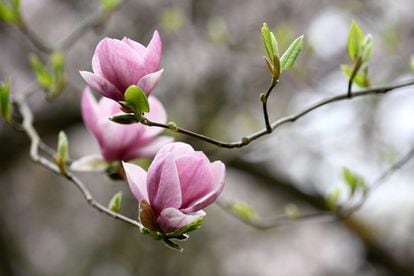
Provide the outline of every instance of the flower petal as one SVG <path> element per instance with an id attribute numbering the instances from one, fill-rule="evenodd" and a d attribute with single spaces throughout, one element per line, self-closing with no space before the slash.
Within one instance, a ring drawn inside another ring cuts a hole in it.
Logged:
<path id="1" fill-rule="evenodd" d="M 79 159 L 75 161 L 70 165 L 70 169 L 73 171 L 91 171 L 102 172 L 106 170 L 108 168 L 109 164 L 105 161 L 101 155 L 100 155 L 94 154 L 96 155 L 89 155 L 82 157 Z"/>
<path id="2" fill-rule="evenodd" d="M 200 210 L 206 207 L 215 201 L 220 194 L 223 190 L 224 186 L 225 172 L 225 165 L 220 161 L 216 161 L 211 164 L 211 169 L 213 173 L 214 179 L 214 187 L 212 191 L 208 194 L 202 198 L 201 198 L 197 201 L 192 203 L 191 206 L 187 207 L 188 208 L 181 210 L 185 213 L 189 213 Z"/>
<path id="3" fill-rule="evenodd" d="M 169 152 L 167 153 L 171 153 L 174 157 L 175 158 L 182 155 L 187 154 L 194 152 L 194 149 L 188 144 L 181 142 L 175 142 L 166 145 L 160 149 L 157 155 L 159 155 Z"/>
<path id="4" fill-rule="evenodd" d="M 140 137 L 143 130 L 143 126 L 139 124 L 127 125 L 118 124 L 110 121 L 106 116 L 99 121 L 99 128 L 103 131 L 98 140 L 100 145 L 102 153 L 106 160 L 110 161 L 117 160 L 128 161 L 136 158 L 131 156 L 130 152 L 136 148 L 142 146 L 143 142 Z"/>
<path id="5" fill-rule="evenodd" d="M 159 31 L 154 31 L 154 32 L 153 36 L 146 49 L 145 55 L 144 57 L 145 63 L 149 71 L 147 72 L 153 72 L 159 69 L 160 67 L 162 52 L 162 44 L 160 36 L 158 32 Z"/>
<path id="6" fill-rule="evenodd" d="M 85 123 L 86 127 L 94 133 L 98 132 L 96 121 L 98 104 L 96 102 L 95 98 L 92 94 L 91 89 L 90 91 L 89 87 L 85 87 L 83 90 L 81 102 L 81 109 L 83 120 Z"/>
<path id="7" fill-rule="evenodd" d="M 143 200 L 147 201 L 148 203 L 148 195 L 146 183 L 147 173 L 140 167 L 136 165 L 123 162 L 122 162 L 130 189 L 135 197 L 138 201 Z"/>
<path id="8" fill-rule="evenodd" d="M 85 80 L 88 85 L 100 93 L 104 96 L 116 100 L 114 101 L 119 101 L 124 99 L 124 97 L 117 87 L 115 87 L 112 83 L 98 75 L 87 71 L 80 71 L 81 76 Z"/>
<path id="9" fill-rule="evenodd" d="M 122 42 L 124 42 L 134 49 L 140 56 L 144 56 L 146 51 L 146 47 L 142 45 L 142 44 L 127 37 L 124 37 L 122 40 Z"/>
<path id="10" fill-rule="evenodd" d="M 149 96 L 148 99 L 150 108 L 150 112 L 145 115 L 146 118 L 152 121 L 162 123 L 166 123 L 167 121 L 167 114 L 165 109 L 163 105 L 158 99 L 153 96 Z M 149 139 L 157 135 L 163 131 L 164 129 L 157 127 L 147 127 L 146 125 L 143 135 L 143 139 Z"/>
<path id="11" fill-rule="evenodd" d="M 189 214 L 183 214 L 180 210 L 173 208 L 167 208 L 162 210 L 157 220 L 159 226 L 164 233 L 169 233 L 179 229 L 192 223 L 198 219 L 205 216 L 205 211 L 200 211 L 195 213 Z"/>
<path id="12" fill-rule="evenodd" d="M 113 116 L 114 115 L 124 114 L 120 108 L 120 105 L 115 101 L 111 99 L 104 97 L 103 97 L 99 100 L 98 104 L 99 114 L 99 119 L 107 121 L 108 118 Z"/>
<path id="13" fill-rule="evenodd" d="M 150 73 L 146 75 L 139 80 L 137 84 L 145 93 L 148 96 L 154 89 L 158 83 L 162 75 L 164 69 L 161 69 L 155 72 L 151 73 Z"/>
<path id="14" fill-rule="evenodd" d="M 179 208 L 181 205 L 181 189 L 176 166 L 174 160 L 173 155 L 168 153 L 161 155 L 157 154 L 148 170 L 148 178 L 147 187 L 149 198 L 149 202 L 157 215 L 164 209 L 170 207 Z"/>
<path id="15" fill-rule="evenodd" d="M 89 88 L 86 88 L 83 93 L 81 105 L 83 119 L 87 127 L 92 133 L 98 141 L 103 156 L 107 161 L 118 160 L 128 161 L 127 155 L 137 147 L 148 144 L 148 140 L 143 141 L 140 137 L 144 131 L 144 126 L 139 124 L 127 125 L 123 125 L 115 123 L 109 120 L 109 117 L 120 112 L 119 104 L 114 101 L 107 98 L 103 98 L 97 103 Z"/>
<path id="16" fill-rule="evenodd" d="M 197 201 L 201 198 L 210 193 L 213 189 L 215 184 L 212 171 L 210 167 L 210 163 L 206 156 L 201 152 L 193 152 L 193 153 L 180 156 L 175 160 L 179 176 L 181 186 L 182 196 L 182 203 L 181 208 L 183 209 L 188 207 L 192 205 L 192 203 Z"/>
<path id="17" fill-rule="evenodd" d="M 102 128 L 100 127 L 99 122 L 101 116 L 100 107 L 88 86 L 84 88 L 81 101 L 81 105 L 82 117 L 84 122 L 89 131 L 95 136 L 98 141 L 103 138 Z M 110 99 L 109 101 L 113 102 Z"/>
<path id="18" fill-rule="evenodd" d="M 99 59 L 100 67 L 104 78 L 111 82 L 113 84 L 123 93 L 130 85 L 135 84 L 145 75 L 149 73 L 149 72 L 143 58 L 126 43 L 116 39 L 105 38 L 98 43 L 95 52 Z"/>
<path id="19" fill-rule="evenodd" d="M 92 67 L 94 74 L 96 74 L 103 77 L 103 74 L 101 69 L 100 62 L 98 55 L 95 52 L 92 58 Z"/>
<path id="20" fill-rule="evenodd" d="M 158 152 L 160 148 L 169 143 L 173 142 L 174 138 L 173 137 L 163 136 L 159 136 L 161 137 L 153 138 L 147 145 L 143 146 L 137 146 L 131 149 L 128 159 L 129 160 L 136 159 L 134 158 L 148 157 L 152 157 Z"/>

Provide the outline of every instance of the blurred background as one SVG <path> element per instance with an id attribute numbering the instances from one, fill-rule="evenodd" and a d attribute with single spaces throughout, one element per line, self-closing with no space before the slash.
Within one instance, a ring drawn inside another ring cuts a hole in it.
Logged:
<path id="1" fill-rule="evenodd" d="M 64 130 L 69 136 L 71 157 L 75 159 L 98 151 L 97 143 L 82 124 L 79 106 L 81 91 L 85 85 L 78 70 L 91 70 L 91 59 L 97 42 L 106 36 L 119 39 L 126 36 L 146 44 L 156 28 L 163 39 L 163 78 L 154 93 L 164 104 L 170 119 L 186 128 L 228 141 L 235 141 L 264 127 L 259 96 L 269 85 L 269 76 L 263 59 L 264 51 L 260 31 L 263 22 L 267 22 L 276 36 L 283 51 L 296 36 L 305 34 L 305 45 L 293 69 L 285 74 L 268 102 L 272 120 L 300 111 L 319 99 L 345 92 L 347 83 L 340 70 L 340 64 L 349 63 L 346 52 L 347 32 L 353 18 L 365 32 L 373 34 L 374 50 L 369 73 L 374 86 L 409 79 L 409 60 L 414 51 L 413 0 L 337 1 L 193 0 L 133 0 L 125 1 L 103 26 L 89 30 L 64 54 L 69 83 L 61 96 L 48 103 L 40 90 L 29 101 L 35 113 L 35 125 L 48 145 L 55 147 L 59 130 Z M 0 275 L 344 275 L 414 275 L 414 162 L 408 163 L 372 194 L 362 209 L 348 219 L 341 221 L 316 220 L 286 225 L 268 230 L 259 230 L 246 225 L 216 205 L 209 207 L 202 228 L 191 234 L 191 238 L 181 245 L 186 249 L 182 254 L 166 248 L 162 243 L 140 235 L 135 228 L 101 214 L 89 206 L 73 185 L 30 161 L 27 137 L 2 122 L 0 126 Z M 296 206 L 301 212 L 326 210 L 325 197 L 336 187 L 343 189 L 342 200 L 346 200 L 347 190 L 341 176 L 342 167 L 347 167 L 359 173 L 370 183 L 414 146 L 414 87 L 409 87 L 381 96 L 371 96 L 328 105 L 242 149 L 222 149 L 179 135 L 176 140 L 189 142 L 197 149 L 205 151 L 212 160 L 220 159 L 227 164 L 228 172 L 222 199 L 249 204 L 258 215 L 265 218 L 284 213 L 287 206 Z M 29 28 L 48 44 L 55 45 L 100 8 L 100 1 L 22 0 L 22 13 Z M 30 52 L 43 56 L 16 27 L 0 23 L 0 80 L 11 78 L 13 96 L 31 88 L 35 78 L 28 60 Z M 135 219 L 138 205 L 123 181 L 110 181 L 104 174 L 83 173 L 78 175 L 86 183 L 98 201 L 107 204 L 114 193 L 124 191 L 123 213 Z"/>

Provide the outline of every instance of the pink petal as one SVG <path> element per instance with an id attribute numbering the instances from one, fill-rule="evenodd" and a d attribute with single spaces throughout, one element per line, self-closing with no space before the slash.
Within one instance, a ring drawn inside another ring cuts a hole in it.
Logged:
<path id="1" fill-rule="evenodd" d="M 130 152 L 134 150 L 137 144 L 139 146 L 140 137 L 142 133 L 143 126 L 138 124 L 128 125 L 123 125 L 115 123 L 104 117 L 99 123 L 99 128 L 102 129 L 102 134 L 98 140 L 101 148 L 102 153 L 106 160 L 110 161 L 117 160 L 129 161 L 135 157 L 131 157 Z"/>
<path id="2" fill-rule="evenodd" d="M 225 171 L 225 165 L 220 161 L 216 161 L 211 164 L 211 168 L 214 178 L 214 187 L 212 191 L 208 194 L 202 198 L 195 202 L 190 206 L 185 209 L 181 210 L 185 213 L 189 213 L 200 210 L 206 207 L 215 201 L 222 191 L 224 187 Z"/>
<path id="3" fill-rule="evenodd" d="M 99 116 L 98 105 L 96 101 L 89 88 L 90 87 L 85 87 L 85 88 L 82 95 L 81 102 L 81 111 L 83 119 L 84 122 L 87 128 L 97 137 L 101 135 L 101 132 L 97 124 L 97 123 Z"/>
<path id="4" fill-rule="evenodd" d="M 135 84 L 145 75 L 149 73 L 142 57 L 127 44 L 126 43 L 116 39 L 104 38 L 97 46 L 95 52 L 99 59 L 99 62 L 103 77 L 113 84 L 123 93 L 130 85 Z"/>
<path id="5" fill-rule="evenodd" d="M 97 104 L 89 89 L 85 89 L 82 99 L 82 116 L 87 127 L 93 134 L 99 143 L 102 154 L 107 161 L 120 160 L 128 161 L 135 158 L 129 159 L 130 152 L 132 152 L 139 146 L 143 144 L 146 145 L 148 141 L 141 138 L 144 130 L 144 126 L 139 124 L 127 125 L 116 124 L 108 119 L 115 114 L 120 112 L 119 104 L 112 100 L 103 97 Z"/>
<path id="6" fill-rule="evenodd" d="M 162 69 L 155 72 L 147 74 L 138 81 L 137 85 L 144 91 L 147 96 L 152 92 L 158 83 L 162 75 L 163 71 L 163 69 Z"/>
<path id="7" fill-rule="evenodd" d="M 181 189 L 176 166 L 172 154 L 167 154 L 161 155 L 157 154 L 148 170 L 148 178 L 147 187 L 149 198 L 149 202 L 157 215 L 164 209 L 170 207 L 179 208 L 181 205 Z"/>
<path id="8" fill-rule="evenodd" d="M 158 31 L 154 31 L 153 37 L 152 38 L 147 47 L 144 58 L 145 62 L 146 65 L 149 71 L 147 72 L 153 72 L 159 69 L 160 67 L 162 52 L 162 43 Z"/>
<path id="9" fill-rule="evenodd" d="M 103 74 L 101 69 L 100 62 L 98 55 L 95 52 L 92 58 L 92 67 L 94 74 L 96 74 L 103 77 Z"/>
<path id="10" fill-rule="evenodd" d="M 102 120 L 108 121 L 106 120 L 116 114 L 121 114 L 125 113 L 121 111 L 120 106 L 117 102 L 111 99 L 104 97 L 102 97 L 99 101 L 98 105 L 100 118 Z"/>
<path id="11" fill-rule="evenodd" d="M 140 167 L 139 166 L 123 162 L 123 167 L 125 171 L 127 179 L 130 189 L 137 200 L 139 201 L 143 199 L 147 201 L 148 203 L 148 194 L 147 190 L 146 181 L 147 173 Z"/>
<path id="12" fill-rule="evenodd" d="M 150 108 L 150 112 L 145 114 L 145 117 L 150 120 L 156 122 L 162 123 L 166 123 L 167 121 L 167 114 L 162 103 L 156 98 L 154 96 L 150 96 L 148 97 Z M 143 135 L 143 138 L 149 139 L 157 135 L 163 131 L 164 130 L 163 128 L 155 127 L 145 127 L 145 131 Z"/>
<path id="13" fill-rule="evenodd" d="M 167 121 L 167 114 L 165 109 L 163 105 L 157 98 L 153 96 L 149 96 L 148 99 L 150 107 L 150 112 L 146 114 L 146 117 L 150 120 L 162 123 L 166 123 Z"/>
<path id="14" fill-rule="evenodd" d="M 117 103 L 111 100 L 104 98 L 103 97 L 98 105 L 89 88 L 85 88 L 82 97 L 81 104 L 81 108 L 83 120 L 86 126 L 92 133 L 98 141 L 104 159 L 108 161 L 117 160 L 121 157 L 123 149 L 119 150 L 120 143 L 118 135 L 123 135 L 120 137 L 125 137 L 124 132 L 124 126 L 116 124 L 108 119 L 110 112 L 101 109 L 104 107 L 109 110 L 113 105 L 117 106 Z"/>
<path id="15" fill-rule="evenodd" d="M 146 47 L 142 45 L 142 44 L 127 37 L 125 37 L 121 40 L 126 43 L 136 51 L 140 56 L 144 56 L 146 51 Z"/>
<path id="16" fill-rule="evenodd" d="M 194 149 L 188 144 L 181 142 L 175 142 L 166 145 L 160 149 L 157 155 L 160 155 L 166 153 L 170 153 L 176 158 L 182 155 L 187 154 L 194 152 Z"/>
<path id="17" fill-rule="evenodd" d="M 149 157 L 153 157 L 158 151 L 161 147 L 169 143 L 173 142 L 174 138 L 172 137 L 164 136 L 160 136 L 162 137 L 157 137 L 152 140 L 146 145 L 141 146 L 137 145 L 136 145 L 134 149 L 131 149 L 130 154 L 129 160 L 135 159 L 136 158 Z"/>
<path id="18" fill-rule="evenodd" d="M 161 229 L 165 233 L 169 233 L 179 229 L 192 223 L 198 219 L 205 216 L 205 211 L 200 211 L 195 213 L 189 214 L 185 214 L 178 210 L 174 208 L 167 208 L 162 210 L 159 217 L 158 217 L 157 221 Z"/>
<path id="19" fill-rule="evenodd" d="M 158 70 L 160 66 L 162 53 L 162 43 L 158 31 L 154 31 L 154 34 L 147 47 L 145 47 L 140 43 L 126 37 L 123 38 L 122 41 L 127 44 L 136 51 L 138 55 L 142 56 L 147 69 L 147 73 L 154 72 Z"/>
<path id="20" fill-rule="evenodd" d="M 175 160 L 179 176 L 181 186 L 182 196 L 182 203 L 181 208 L 183 209 L 191 206 L 193 202 L 195 202 L 206 195 L 209 194 L 214 187 L 214 180 L 212 172 L 210 167 L 210 163 L 206 156 L 201 152 L 193 152 L 193 153 L 184 155 L 179 157 Z"/>
<path id="21" fill-rule="evenodd" d="M 124 97 L 117 87 L 116 87 L 110 82 L 98 75 L 85 71 L 80 71 L 81 76 L 85 80 L 88 85 L 100 93 L 104 96 L 116 100 L 114 101 L 119 101 L 124 99 Z"/>

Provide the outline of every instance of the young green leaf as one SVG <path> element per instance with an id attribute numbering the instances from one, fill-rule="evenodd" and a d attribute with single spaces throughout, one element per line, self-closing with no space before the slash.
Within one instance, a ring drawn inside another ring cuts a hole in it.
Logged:
<path id="1" fill-rule="evenodd" d="M 122 204 L 123 195 L 121 191 L 117 193 L 111 198 L 111 199 L 109 203 L 108 208 L 114 212 L 118 213 L 121 210 Z"/>
<path id="2" fill-rule="evenodd" d="M 364 36 L 362 31 L 358 24 L 354 21 L 352 21 L 351 28 L 350 26 L 348 37 L 348 51 L 349 57 L 353 60 L 354 60 L 360 55 L 360 51 Z"/>
<path id="3" fill-rule="evenodd" d="M 301 36 L 295 39 L 284 53 L 280 59 L 280 63 L 281 71 L 287 70 L 291 68 L 294 64 L 299 54 L 303 47 L 303 40 L 304 36 L 302 34 Z"/>
<path id="4" fill-rule="evenodd" d="M 342 173 L 342 175 L 343 179 L 350 189 L 351 195 L 351 196 L 354 195 L 357 190 L 365 187 L 365 182 L 364 178 L 347 168 L 343 168 Z"/>
<path id="5" fill-rule="evenodd" d="M 371 34 L 369 34 L 365 36 L 361 46 L 361 54 L 362 62 L 368 62 L 372 55 L 372 51 L 373 43 Z"/>
<path id="6" fill-rule="evenodd" d="M 65 161 L 67 161 L 69 159 L 68 146 L 68 140 L 66 134 L 62 131 L 59 132 L 58 145 L 58 156 L 64 160 Z"/>
<path id="7" fill-rule="evenodd" d="M 54 52 L 52 56 L 52 62 L 54 71 L 56 75 L 61 75 L 63 71 L 64 67 L 64 57 L 62 53 L 58 52 Z"/>
<path id="8" fill-rule="evenodd" d="M 30 57 L 30 62 L 33 70 L 37 78 L 37 80 L 40 86 L 45 89 L 50 90 L 53 84 L 54 83 L 52 74 L 49 73 L 45 67 L 45 66 L 35 54 L 31 54 Z"/>
<path id="9" fill-rule="evenodd" d="M 66 163 L 69 159 L 68 139 L 67 138 L 66 134 L 62 131 L 60 131 L 58 137 L 58 141 L 57 152 L 55 157 L 55 161 L 58 166 L 60 171 L 63 175 L 67 173 L 66 168 Z"/>
<path id="10" fill-rule="evenodd" d="M 124 94 L 126 103 L 128 107 L 130 107 L 134 112 L 137 119 L 137 120 L 141 120 L 142 113 L 149 112 L 150 110 L 148 99 L 143 90 L 137 86 L 136 85 L 132 85 L 127 88 L 127 89 Z"/>
<path id="11" fill-rule="evenodd" d="M 270 32 L 271 43 L 273 51 L 273 54 L 277 56 L 278 58 L 279 54 L 278 43 L 275 36 L 273 32 Z"/>
<path id="12" fill-rule="evenodd" d="M 64 68 L 64 57 L 62 53 L 58 52 L 54 52 L 52 56 L 53 73 L 52 77 L 53 81 L 53 84 L 52 89 L 49 90 L 49 98 L 53 98 L 59 96 L 62 91 L 64 87 L 66 82 L 66 78 Z"/>
<path id="13" fill-rule="evenodd" d="M 8 80 L 0 83 L 0 111 L 2 116 L 6 122 L 10 123 L 11 121 L 11 117 L 12 107 L 10 101 L 10 81 Z"/>
<path id="14" fill-rule="evenodd" d="M 272 41 L 269 27 L 267 23 L 263 23 L 263 25 L 261 29 L 262 37 L 264 43 L 265 49 L 271 61 L 273 62 L 274 51 L 272 45 Z"/>

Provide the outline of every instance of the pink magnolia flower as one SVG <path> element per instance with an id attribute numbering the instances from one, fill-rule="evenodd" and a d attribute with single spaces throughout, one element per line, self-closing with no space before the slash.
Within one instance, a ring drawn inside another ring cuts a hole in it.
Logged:
<path id="1" fill-rule="evenodd" d="M 150 223 L 154 226 L 152 230 L 157 230 L 165 233 L 169 233 L 188 225 L 206 215 L 202 209 L 213 203 L 222 191 L 224 186 L 225 170 L 224 164 L 220 161 L 210 162 L 203 152 L 194 150 L 190 145 L 183 143 L 178 142 L 165 145 L 158 152 L 149 168 L 147 174 L 141 167 L 127 163 L 123 164 L 129 186 L 132 192 L 138 201 L 144 201 L 149 205 L 152 210 L 154 220 Z"/>
<path id="2" fill-rule="evenodd" d="M 88 85 L 96 90 L 104 96 L 119 101 L 124 100 L 124 91 L 131 85 L 138 85 L 148 96 L 159 82 L 163 69 L 159 70 L 161 59 L 162 49 L 162 45 L 160 37 L 157 31 L 155 31 L 152 38 L 147 47 L 135 41 L 125 37 L 122 40 L 107 38 L 102 39 L 98 44 L 92 59 L 92 65 L 93 73 L 85 71 L 79 72 Z"/>
<path id="3" fill-rule="evenodd" d="M 141 124 L 121 125 L 108 119 L 115 114 L 122 113 L 119 104 L 114 101 L 103 97 L 98 103 L 87 86 L 83 93 L 81 104 L 82 117 L 86 126 L 95 137 L 98 142 L 103 156 L 106 161 L 126 161 L 142 157 L 147 157 L 154 156 L 157 151 L 164 145 L 172 141 L 172 137 L 160 136 L 157 135 L 163 130 L 158 128 L 152 128 Z M 166 122 L 167 116 L 163 106 L 155 97 L 151 96 L 148 98 L 151 111 L 145 117 L 155 121 Z"/>

